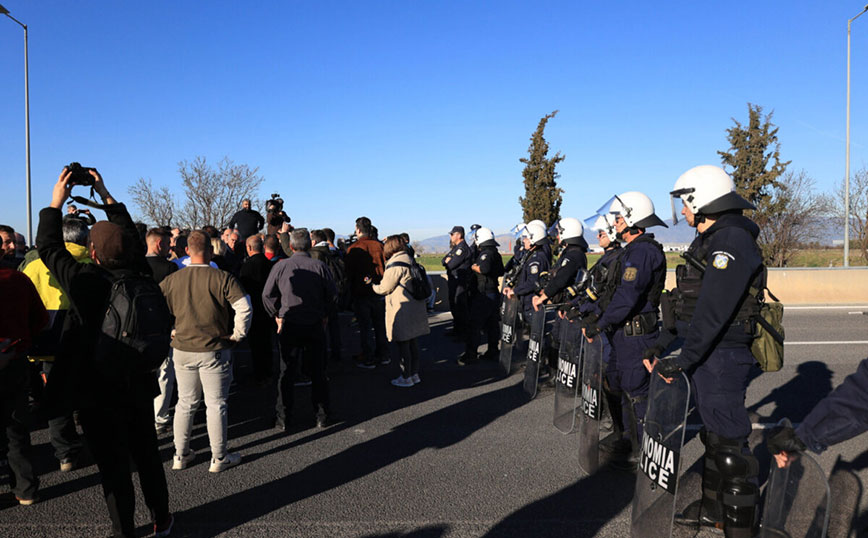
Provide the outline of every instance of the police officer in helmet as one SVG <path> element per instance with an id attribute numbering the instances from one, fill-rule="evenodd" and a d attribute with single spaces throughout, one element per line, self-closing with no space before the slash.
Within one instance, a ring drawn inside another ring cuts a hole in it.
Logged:
<path id="1" fill-rule="evenodd" d="M 752 537 L 757 524 L 758 466 L 746 443 L 752 428 L 744 403 L 747 384 L 756 362 L 750 350 L 754 329 L 752 318 L 759 312 L 761 290 L 765 289 L 765 273 L 760 250 L 756 242 L 759 227 L 741 213 L 746 209 L 754 209 L 753 205 L 736 193 L 734 182 L 724 170 L 716 166 L 705 165 L 692 168 L 679 177 L 671 194 L 683 203 L 681 213 L 698 234 L 684 256 L 688 263 L 676 268 L 677 287 L 669 295 L 663 310 L 671 310 L 674 315 L 664 314 L 664 325 L 670 330 L 663 333 L 659 342 L 646 352 L 646 366 L 668 379 L 683 371 L 689 374 L 696 406 L 704 425 L 699 437 L 705 446 L 702 498 L 689 505 L 676 519 L 679 524 L 693 526 L 723 527 L 726 538 Z M 676 333 L 682 342 L 680 354 L 657 360 L 670 345 L 673 317 Z"/>
<path id="2" fill-rule="evenodd" d="M 550 245 L 545 226 L 540 222 L 531 222 L 526 227 L 526 231 L 522 239 L 526 253 L 514 288 L 504 287 L 503 293 L 508 297 L 516 296 L 520 299 L 524 320 L 525 327 L 530 327 L 534 312 L 532 301 L 538 290 L 540 276 L 550 270 L 550 256 L 547 252 L 547 246 L 550 251 Z"/>
<path id="3" fill-rule="evenodd" d="M 604 331 L 609 332 L 612 351 L 606 370 L 606 378 L 611 391 L 622 394 L 622 419 L 627 437 L 609 446 L 601 445 L 601 449 L 613 448 L 613 465 L 628 470 L 634 470 L 638 461 L 639 442 L 642 436 L 641 424 L 645 414 L 649 384 L 649 374 L 642 362 L 644 350 L 654 344 L 658 335 L 658 309 L 666 275 L 666 261 L 662 247 L 646 229 L 650 227 L 667 225 L 654 213 L 653 203 L 645 194 L 631 190 L 613 198 L 609 211 L 613 214 L 617 234 L 626 244 L 617 260 L 614 275 L 618 280 L 610 301 L 601 315 L 587 315 L 582 319 L 583 332 L 589 341 Z"/>
<path id="4" fill-rule="evenodd" d="M 476 230 L 475 238 L 476 252 L 471 266 L 470 305 L 468 331 L 465 352 L 459 359 L 459 365 L 464 365 L 477 359 L 480 331 L 484 332 L 487 338 L 488 348 L 483 358 L 487 360 L 498 361 L 498 344 L 500 337 L 499 315 L 500 299 L 498 278 L 504 275 L 504 267 L 501 254 L 497 250 L 498 244 L 495 240 L 493 232 L 489 228 L 481 227 Z"/>
<path id="5" fill-rule="evenodd" d="M 533 296 L 531 301 L 535 312 L 539 312 L 542 305 L 548 302 L 562 303 L 567 301 L 566 290 L 570 285 L 575 284 L 577 275 L 587 269 L 587 258 L 588 244 L 583 237 L 584 229 L 583 224 L 577 219 L 569 217 L 561 219 L 553 225 L 549 231 L 549 236 L 554 235 L 561 250 L 559 256 L 557 264 L 551 272 L 551 276 L 539 295 Z M 551 333 L 553 345 L 549 348 L 548 367 L 556 371 L 559 342 L 560 330 L 563 319 L 556 319 Z"/>

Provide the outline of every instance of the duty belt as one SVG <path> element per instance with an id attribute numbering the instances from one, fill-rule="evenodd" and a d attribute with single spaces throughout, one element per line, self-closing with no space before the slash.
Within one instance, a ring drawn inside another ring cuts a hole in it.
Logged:
<path id="1" fill-rule="evenodd" d="M 641 313 L 628 320 L 624 326 L 624 332 L 625 336 L 639 336 L 651 333 L 657 331 L 657 312 L 652 311 L 652 312 Z"/>

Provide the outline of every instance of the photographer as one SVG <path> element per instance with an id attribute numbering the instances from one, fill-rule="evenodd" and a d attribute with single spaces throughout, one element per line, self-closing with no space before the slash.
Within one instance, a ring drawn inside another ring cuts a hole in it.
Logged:
<path id="1" fill-rule="evenodd" d="M 168 509 L 168 491 L 154 427 L 153 398 L 159 393 L 154 372 L 125 368 L 120 356 L 112 368 L 97 360 L 96 345 L 100 336 L 113 283 L 118 278 L 151 273 L 137 231 L 125 207 L 111 196 L 97 170 L 76 167 L 76 174 L 68 167 L 64 167 L 54 188 L 50 206 L 41 210 L 37 237 L 38 251 L 41 259 L 70 297 L 71 307 L 65 323 L 52 374 L 45 388 L 45 404 L 50 410 L 79 409 L 80 423 L 99 470 L 114 536 L 135 536 L 135 497 L 132 481 L 131 460 L 137 468 L 143 495 L 153 518 L 155 536 L 167 536 L 174 521 Z M 90 182 L 103 201 L 108 221 L 97 222 L 91 230 L 88 248 L 93 264 L 80 264 L 66 248 L 63 240 L 61 207 L 70 196 L 73 185 Z"/>
<path id="2" fill-rule="evenodd" d="M 251 209 L 251 201 L 245 198 L 242 202 L 242 209 L 235 213 L 228 224 L 228 228 L 237 229 L 242 243 L 246 238 L 255 234 L 263 228 L 265 221 L 260 213 Z"/>
<path id="3" fill-rule="evenodd" d="M 67 206 L 67 213 L 62 220 L 66 221 L 72 219 L 80 220 L 88 226 L 92 226 L 96 222 L 96 218 L 91 213 L 88 209 L 79 210 L 76 205 L 72 204 Z"/>
<path id="4" fill-rule="evenodd" d="M 267 223 L 267 235 L 274 235 L 278 233 L 283 225 L 291 221 L 290 217 L 283 211 L 284 202 L 278 193 L 273 193 L 270 200 L 266 201 Z"/>

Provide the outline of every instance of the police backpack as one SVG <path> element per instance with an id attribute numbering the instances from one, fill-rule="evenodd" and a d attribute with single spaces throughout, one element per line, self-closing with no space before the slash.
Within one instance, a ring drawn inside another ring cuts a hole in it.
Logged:
<path id="1" fill-rule="evenodd" d="M 173 324 L 172 317 L 165 298 L 160 288 L 151 277 L 144 275 L 122 276 L 113 282 L 100 332 L 97 339 L 94 357 L 96 363 L 104 367 L 115 368 L 119 367 L 124 371 L 132 373 L 153 371 L 159 368 L 168 355 Z"/>
<path id="2" fill-rule="evenodd" d="M 390 266 L 405 267 L 410 269 L 411 279 L 406 286 L 399 284 L 407 290 L 413 299 L 420 300 L 426 300 L 432 295 L 432 289 L 426 271 L 423 267 L 414 261 L 411 265 L 404 262 L 395 262 L 388 264 Z"/>

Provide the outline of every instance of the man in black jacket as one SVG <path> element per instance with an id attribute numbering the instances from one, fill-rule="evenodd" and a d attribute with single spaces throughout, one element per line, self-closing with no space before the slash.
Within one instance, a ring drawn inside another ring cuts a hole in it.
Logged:
<path id="1" fill-rule="evenodd" d="M 54 188 L 50 206 L 41 210 L 37 239 L 40 257 L 70 297 L 72 306 L 66 320 L 53 372 L 46 386 L 45 402 L 48 409 L 68 407 L 79 409 L 80 422 L 99 469 L 114 536 L 135 537 L 135 497 L 131 475 L 131 460 L 135 463 L 144 497 L 153 518 L 155 536 L 168 536 L 174 521 L 168 509 L 168 492 L 154 428 L 153 399 L 158 392 L 154 372 L 136 372 L 121 367 L 110 369 L 96 365 L 94 354 L 113 280 L 126 275 L 151 273 L 137 231 L 124 205 L 117 202 L 108 192 L 99 174 L 91 168 L 95 190 L 103 200 L 108 222 L 97 222 L 91 231 L 89 249 L 94 264 L 79 264 L 65 248 L 61 231 L 63 204 L 70 195 L 70 171 L 65 167 Z"/>
<path id="2" fill-rule="evenodd" d="M 504 273 L 502 257 L 496 248 L 500 245 L 495 241 L 493 232 L 488 228 L 480 227 L 476 234 L 478 247 L 470 270 L 474 272 L 470 288 L 469 326 L 464 354 L 459 358 L 458 365 L 465 365 L 477 359 L 480 330 L 486 333 L 488 347 L 483 359 L 495 361 L 499 359 L 498 344 L 500 339 L 499 312 L 500 304 L 499 279 Z"/>
<path id="3" fill-rule="evenodd" d="M 229 223 L 227 228 L 237 229 L 242 241 L 255 234 L 264 227 L 265 221 L 262 215 L 258 212 L 251 209 L 251 203 L 249 199 L 242 200 L 242 209 L 235 213 Z"/>
<path id="4" fill-rule="evenodd" d="M 251 350 L 251 355 L 255 381 L 259 386 L 268 386 L 273 375 L 273 346 L 272 339 L 276 331 L 275 322 L 265 311 L 262 301 L 262 293 L 267 279 L 273 265 L 263 252 L 263 239 L 258 235 L 253 235 L 246 240 L 247 258 L 241 266 L 239 280 L 251 299 L 253 313 L 252 320 L 247 340 Z"/>

